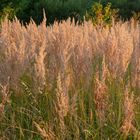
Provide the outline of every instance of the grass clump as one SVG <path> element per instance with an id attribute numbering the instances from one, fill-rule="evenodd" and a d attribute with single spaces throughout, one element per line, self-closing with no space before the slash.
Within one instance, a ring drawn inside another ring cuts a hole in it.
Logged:
<path id="1" fill-rule="evenodd" d="M 140 77 L 139 72 L 140 64 L 139 60 L 140 56 L 140 40 L 139 36 L 140 34 L 139 23 L 133 21 L 127 22 L 121 22 L 114 23 L 110 28 L 106 28 L 98 26 L 94 27 L 91 22 L 85 22 L 81 25 L 76 24 L 70 20 L 64 21 L 60 23 L 56 22 L 51 26 L 46 27 L 46 19 L 38 26 L 32 21 L 25 27 L 16 19 L 12 22 L 6 19 L 2 22 L 0 34 L 0 81 L 1 85 L 0 96 L 0 139 L 15 139 L 21 140 L 32 139 L 39 140 L 43 139 L 52 140 L 75 140 L 80 139 L 87 140 L 122 139 L 139 139 L 140 113 L 139 105 Z"/>

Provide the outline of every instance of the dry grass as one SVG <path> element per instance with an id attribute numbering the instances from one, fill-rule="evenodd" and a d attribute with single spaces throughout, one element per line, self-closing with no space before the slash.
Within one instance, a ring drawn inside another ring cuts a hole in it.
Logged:
<path id="1" fill-rule="evenodd" d="M 140 32 L 139 23 L 134 22 L 133 20 L 124 23 L 120 21 L 121 22 L 114 23 L 112 27 L 108 28 L 95 27 L 89 22 L 85 22 L 81 25 L 75 24 L 75 21 L 71 22 L 70 19 L 58 24 L 56 21 L 53 25 L 46 27 L 45 20 L 38 26 L 32 21 L 25 27 L 16 19 L 12 23 L 6 19 L 2 22 L 0 33 L 0 84 L 5 85 L 7 82 L 7 78 L 10 77 L 8 84 L 8 90 L 6 86 L 2 86 L 1 96 L 0 113 L 5 112 L 1 127 L 0 128 L 0 136 L 15 139 L 59 139 L 87 139 L 117 139 L 122 138 L 122 133 L 127 134 L 127 137 L 134 138 L 140 137 L 131 132 L 132 129 L 138 132 L 139 127 L 138 127 L 140 115 L 140 109 L 133 106 L 134 98 L 139 98 L 140 86 Z M 129 85 L 129 90 L 134 93 L 134 97 L 128 95 L 124 89 Z M 8 92 L 12 92 L 11 104 L 7 104 L 7 100 L 9 100 Z M 40 126 L 40 121 L 48 125 Z M 138 113 L 134 114 L 136 109 Z"/>

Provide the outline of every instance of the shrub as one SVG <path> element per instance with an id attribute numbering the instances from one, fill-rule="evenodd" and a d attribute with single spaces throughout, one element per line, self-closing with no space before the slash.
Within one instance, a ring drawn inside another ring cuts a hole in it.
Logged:
<path id="1" fill-rule="evenodd" d="M 5 1 L 2 0 L 1 2 L 0 9 L 0 23 L 7 15 L 8 19 L 12 20 L 16 14 L 16 10 L 13 5 L 14 4 L 10 1 L 9 0 Z"/>
<path id="2" fill-rule="evenodd" d="M 92 20 L 94 26 L 95 25 L 103 25 L 103 26 L 107 25 L 111 25 L 112 21 L 112 18 L 116 18 L 117 16 L 117 14 L 118 10 L 116 9 L 111 9 L 111 3 L 108 3 L 104 8 L 102 4 L 95 2 L 97 3 L 94 3 L 91 7 L 86 13 L 86 20 Z"/>

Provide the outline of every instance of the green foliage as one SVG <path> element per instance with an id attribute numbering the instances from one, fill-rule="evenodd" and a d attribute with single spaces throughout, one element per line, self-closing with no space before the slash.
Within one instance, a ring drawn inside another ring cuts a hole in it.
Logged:
<path id="1" fill-rule="evenodd" d="M 77 20 L 83 20 L 83 17 L 85 14 L 86 9 L 88 12 L 89 17 L 92 16 L 94 17 L 95 15 L 96 14 L 96 16 L 101 12 L 103 17 L 98 16 L 99 20 L 100 18 L 104 21 L 108 23 L 111 21 L 110 18 L 110 14 L 114 14 L 114 12 L 111 8 L 118 9 L 119 9 L 119 14 L 122 18 L 127 19 L 132 18 L 130 17 L 134 15 L 132 11 L 136 12 L 136 13 L 140 11 L 140 0 L 134 0 L 136 1 L 128 0 L 120 0 L 114 1 L 116 0 L 111 0 L 105 1 L 107 0 L 101 0 L 100 3 L 94 3 L 100 1 L 98 0 L 51 0 L 6 0 L 1 0 L 0 5 L 0 20 L 4 18 L 7 14 L 9 18 L 9 19 L 13 19 L 15 15 L 22 21 L 25 23 L 25 22 L 29 22 L 31 17 L 38 25 L 43 19 L 43 10 L 44 8 L 47 16 L 47 23 L 49 24 L 54 22 L 54 20 L 58 20 L 59 21 L 67 19 L 68 17 L 75 18 L 77 22 Z M 100 12 L 98 13 L 93 13 L 96 11 Z M 91 8 L 94 7 L 93 9 Z"/>
<path id="2" fill-rule="evenodd" d="M 94 3 L 91 7 L 86 13 L 86 20 L 92 20 L 94 26 L 95 25 L 104 25 L 102 26 L 107 25 L 111 25 L 112 21 L 112 17 L 116 18 L 117 16 L 117 14 L 118 10 L 116 9 L 111 9 L 111 3 L 108 3 L 104 8 L 102 4 L 95 2 L 97 3 Z"/>
<path id="3" fill-rule="evenodd" d="M 101 3 L 103 4 L 107 4 L 107 2 L 108 2 L 112 3 L 112 7 L 114 8 L 118 8 L 119 10 L 119 14 L 121 17 L 121 18 L 125 19 L 129 19 L 133 16 L 133 12 L 131 11 L 139 12 L 140 10 L 140 0 L 111 0 L 105 1 L 107 0 L 102 0 Z M 95 0 L 91 0 L 93 1 Z"/>
<path id="4" fill-rule="evenodd" d="M 13 19 L 15 15 L 15 11 L 12 7 L 9 6 L 5 7 L 2 11 L 1 13 L 0 11 L 0 20 L 1 20 L 5 17 L 6 17 L 7 15 L 8 19 Z"/>
<path id="5" fill-rule="evenodd" d="M 1 0 L 0 7 L 0 21 L 3 20 L 7 15 L 8 19 L 12 20 L 15 16 L 17 11 L 17 8 L 16 8 L 18 4 L 18 0 Z"/>
<path id="6" fill-rule="evenodd" d="M 60 21 L 61 20 L 66 19 L 69 17 L 73 17 L 77 20 L 80 20 L 85 11 L 86 7 L 86 0 L 77 0 L 75 3 L 75 0 L 40 0 L 41 1 L 35 0 L 21 0 L 21 2 L 19 4 L 19 8 L 18 10 L 17 17 L 25 22 L 28 22 L 32 17 L 36 22 L 38 25 L 43 19 L 43 9 L 45 10 L 47 18 L 47 23 L 53 23 L 55 19 L 56 20 Z"/>
<path id="7" fill-rule="evenodd" d="M 45 10 L 47 18 L 47 23 L 49 24 L 54 22 L 54 20 L 56 20 L 60 21 L 69 17 L 74 18 L 77 20 L 81 20 L 84 14 L 85 13 L 87 0 L 77 0 L 75 3 L 75 0 L 39 0 L 41 1 L 35 0 L 20 0 L 22 1 L 16 0 L 15 1 L 13 0 L 11 1 L 9 0 L 5 1 L 2 1 L 0 7 L 0 17 L 1 19 L 5 17 L 7 15 L 9 15 L 9 19 L 14 19 L 12 18 L 16 15 L 18 18 L 19 19 L 25 23 L 25 22 L 29 22 L 31 18 L 38 24 L 43 20 L 43 9 Z"/>

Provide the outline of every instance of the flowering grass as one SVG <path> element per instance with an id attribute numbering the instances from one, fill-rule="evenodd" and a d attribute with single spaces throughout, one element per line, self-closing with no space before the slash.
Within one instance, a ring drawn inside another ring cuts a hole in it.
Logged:
<path id="1" fill-rule="evenodd" d="M 113 23 L 112 27 L 106 28 L 99 26 L 93 27 L 91 22 L 85 22 L 81 25 L 77 24 L 69 19 L 60 23 L 56 22 L 52 25 L 46 27 L 46 18 L 38 27 L 32 20 L 28 25 L 24 26 L 16 19 L 12 22 L 6 19 L 1 23 L 0 36 L 0 110 L 0 139 L 5 140 L 25 140 L 29 139 L 38 140 L 104 140 L 119 140 L 131 139 L 138 140 L 140 137 L 139 131 L 140 127 L 140 72 L 140 31 L 139 24 L 133 20 L 126 22 L 121 22 Z"/>

